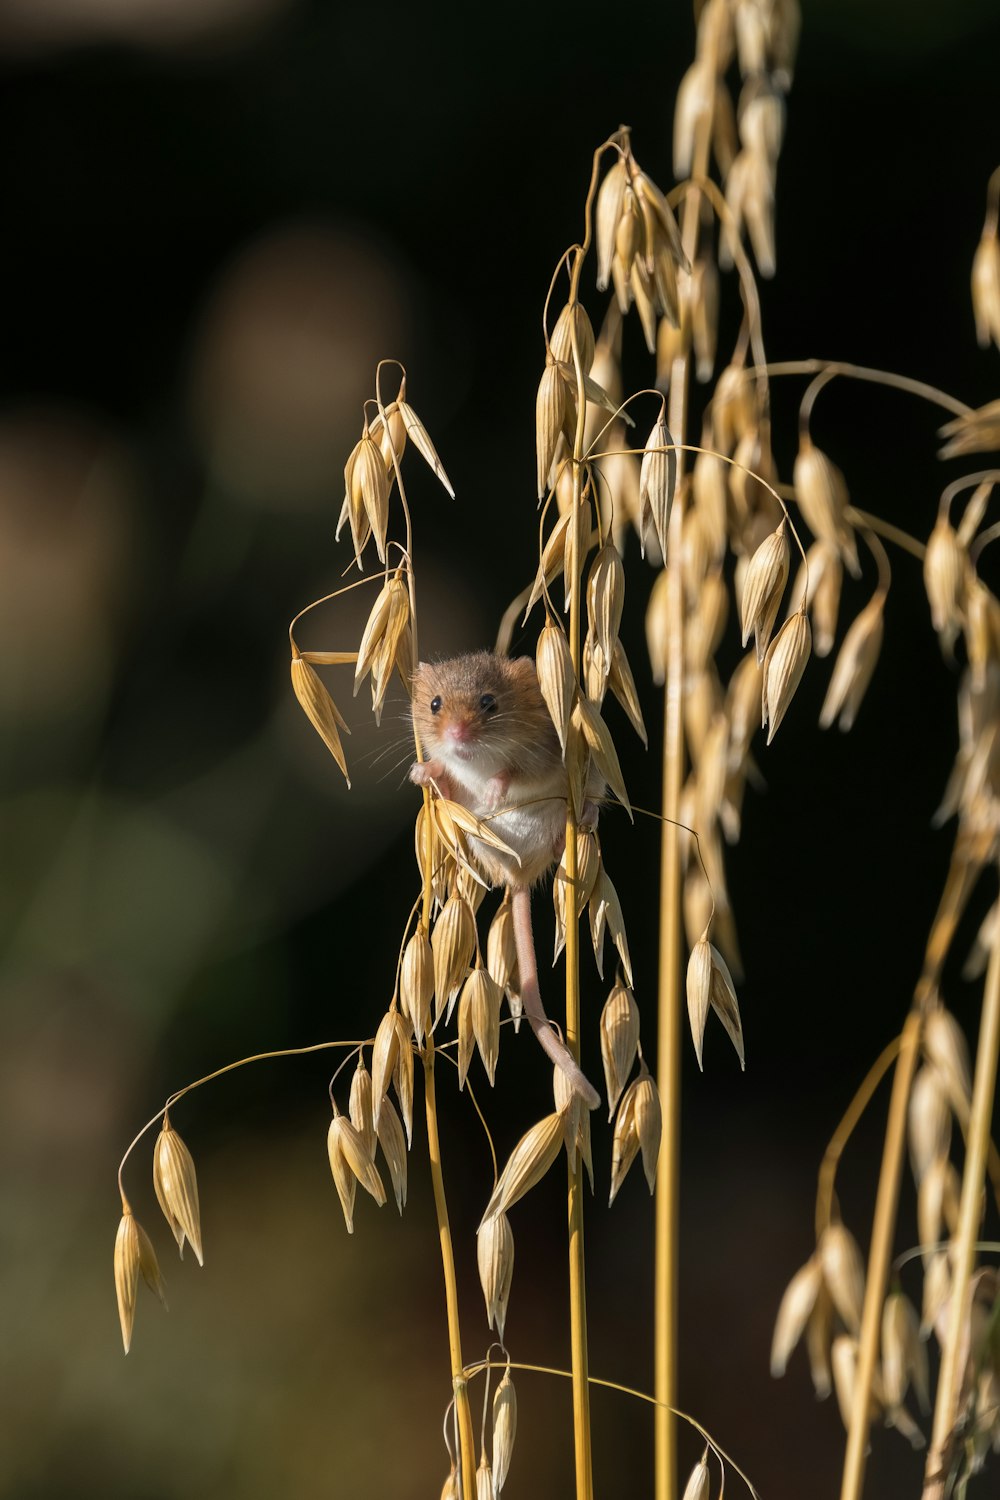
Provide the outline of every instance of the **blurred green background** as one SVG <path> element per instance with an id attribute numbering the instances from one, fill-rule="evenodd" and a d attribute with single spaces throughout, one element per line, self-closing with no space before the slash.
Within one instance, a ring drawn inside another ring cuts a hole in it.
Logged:
<path id="1" fill-rule="evenodd" d="M 162 1258 L 172 1312 L 141 1291 L 132 1354 L 122 1359 L 111 1274 L 120 1152 L 169 1091 L 243 1054 L 372 1032 L 390 996 L 398 935 L 415 890 L 406 727 L 398 699 L 376 733 L 361 698 L 351 710 L 349 793 L 288 691 L 286 622 L 308 600 L 335 587 L 347 556 L 333 543 L 344 465 L 379 357 L 397 356 L 459 494 L 451 503 L 411 458 L 424 653 L 489 644 L 502 608 L 534 569 L 533 420 L 541 304 L 554 261 L 578 231 L 592 147 L 624 119 L 646 170 L 667 185 L 673 94 L 692 53 L 693 25 L 685 5 L 624 11 L 515 4 L 477 15 L 464 6 L 351 8 L 324 0 L 6 0 L 0 9 L 0 658 L 2 1010 L 0 1014 L 0 1494 L 19 1500 L 435 1496 L 447 1466 L 439 1429 L 450 1394 L 437 1247 L 418 1125 L 406 1216 L 362 1202 L 349 1240 L 326 1166 L 328 1055 L 261 1063 L 195 1093 L 174 1116 L 199 1165 L 207 1264 L 177 1263 L 152 1195 L 145 1144 L 128 1168 L 127 1189 Z M 770 1330 L 783 1285 L 810 1251 L 814 1167 L 849 1095 L 905 1010 L 947 859 L 947 836 L 928 829 L 954 748 L 954 676 L 940 663 L 915 568 L 901 558 L 874 695 L 848 742 L 814 731 L 828 667 L 812 672 L 765 765 L 770 791 L 749 803 L 730 871 L 748 978 L 741 990 L 749 1071 L 710 1030 L 704 1078 L 686 1063 L 681 1398 L 771 1497 L 835 1494 L 841 1435 L 834 1410 L 814 1404 L 801 1355 L 780 1386 L 766 1376 Z M 967 282 L 989 174 L 1000 158 L 994 103 L 1000 24 L 991 5 L 917 5 L 808 5 L 778 184 L 778 277 L 762 293 L 770 357 L 822 355 L 899 368 L 979 403 L 997 394 L 998 355 L 975 349 Z M 926 533 L 941 484 L 931 409 L 837 385 L 823 396 L 813 430 L 845 470 L 857 503 Z M 651 1205 L 636 1174 L 607 1212 L 609 1129 L 594 1117 L 598 1186 L 588 1233 L 593 1372 L 650 1387 Z M 568 1364 L 560 1185 L 553 1179 L 513 1214 L 518 1249 L 507 1339 L 514 1359 Z M 489 1188 L 489 1157 L 475 1115 L 444 1078 L 442 1127 L 470 1357 L 487 1347 L 473 1237 Z M 626 904 L 647 1051 L 653 1052 L 657 832 L 605 817 L 606 857 Z M 524 1375 L 510 1495 L 572 1494 L 568 1388 Z M 651 1420 L 619 1395 L 594 1399 L 598 1494 L 644 1493 L 651 1478 Z M 546 1106 L 547 1072 L 527 1037 L 508 1047 L 487 1110 L 502 1152 Z M 846 1161 L 844 1216 L 865 1243 L 881 1124 L 877 1108 Z M 913 1493 L 920 1465 L 894 1434 L 874 1436 L 872 1494 Z M 357 593 L 301 631 L 303 646 L 350 648 L 365 618 Z M 638 679 L 646 577 L 630 555 L 626 634 Z M 636 803 L 656 805 L 657 763 L 627 745 L 626 771 Z M 778 466 L 789 475 L 798 389 L 775 395 Z M 977 994 L 956 982 L 948 1001 L 973 1029 Z M 721 347 L 736 336 L 730 287 Z M 602 987 L 588 974 L 588 1003 L 596 1022 Z M 329 678 L 346 709 L 349 675 Z M 633 345 L 634 384 L 650 378 Z M 655 748 L 656 694 L 645 694 Z"/>

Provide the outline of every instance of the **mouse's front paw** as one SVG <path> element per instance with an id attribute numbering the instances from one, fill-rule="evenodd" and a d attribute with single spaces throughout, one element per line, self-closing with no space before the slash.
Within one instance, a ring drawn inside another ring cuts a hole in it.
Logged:
<path id="1" fill-rule="evenodd" d="M 483 803 L 487 811 L 495 811 L 506 797 L 510 786 L 511 778 L 509 773 L 501 773 L 489 779 L 484 789 Z"/>
<path id="2" fill-rule="evenodd" d="M 441 761 L 431 760 L 413 763 L 410 769 L 409 778 L 413 783 L 421 787 L 430 785 L 434 782 L 440 782 L 444 774 L 444 767 Z"/>

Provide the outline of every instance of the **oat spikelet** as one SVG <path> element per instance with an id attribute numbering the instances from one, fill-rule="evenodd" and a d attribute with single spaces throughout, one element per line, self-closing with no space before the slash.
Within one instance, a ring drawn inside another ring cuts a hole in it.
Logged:
<path id="1" fill-rule="evenodd" d="M 640 540 L 644 556 L 649 530 L 652 526 L 662 556 L 666 556 L 668 524 L 676 486 L 677 461 L 672 439 L 662 410 L 646 441 L 640 471 L 640 513 L 639 524 Z"/>
<path id="2" fill-rule="evenodd" d="M 632 821 L 634 820 L 617 753 L 609 730 L 596 706 L 584 697 L 578 697 L 573 717 L 578 720 L 584 738 L 602 775 L 615 795 L 622 804 Z"/>
<path id="3" fill-rule="evenodd" d="M 597 256 L 597 285 L 599 292 L 607 290 L 615 248 L 616 233 L 622 213 L 628 178 L 624 160 L 619 156 L 603 179 L 598 192 L 595 215 L 595 236 Z"/>
<path id="4" fill-rule="evenodd" d="M 550 471 L 555 458 L 557 441 L 566 421 L 569 397 L 557 363 L 547 363 L 543 372 L 536 397 L 536 471 L 538 498 L 543 498 L 548 488 Z"/>
<path id="5" fill-rule="evenodd" d="M 908 1109 L 908 1132 L 912 1171 L 918 1186 L 934 1162 L 948 1156 L 951 1139 L 951 1114 L 946 1094 L 934 1067 L 922 1066 L 917 1074 L 911 1092 Z"/>
<path id="6" fill-rule="evenodd" d="M 293 690 L 303 710 L 331 753 L 350 787 L 350 778 L 339 731 L 351 732 L 316 672 L 302 657 L 297 648 L 292 646 L 291 677 Z"/>
<path id="7" fill-rule="evenodd" d="M 1000 244 L 995 223 L 984 230 L 974 257 L 971 277 L 973 306 L 978 344 L 985 349 L 992 340 L 1000 349 Z"/>
<path id="8" fill-rule="evenodd" d="M 129 1353 L 133 1330 L 139 1274 L 166 1308 L 165 1288 L 151 1241 L 134 1216 L 131 1210 L 123 1201 L 124 1212 L 117 1231 L 114 1252 L 114 1277 L 124 1352 Z"/>
<path id="9" fill-rule="evenodd" d="M 595 356 L 595 338 L 590 319 L 582 304 L 577 302 L 564 306 L 555 325 L 550 340 L 551 351 L 556 361 L 574 367 L 572 341 L 574 325 L 576 333 L 581 363 L 584 375 L 590 372 Z"/>
<path id="10" fill-rule="evenodd" d="M 635 1061 L 639 1037 L 639 1013 L 632 992 L 619 978 L 605 1003 L 600 1020 L 600 1041 L 606 1081 L 610 1121 Z"/>
<path id="11" fill-rule="evenodd" d="M 610 934 L 618 952 L 626 984 L 632 985 L 633 975 L 621 904 L 615 887 L 602 863 L 589 904 L 589 925 L 598 973 L 603 977 L 603 944 L 605 927 Z"/>
<path id="12" fill-rule="evenodd" d="M 476 1476 L 476 1500 L 495 1500 L 495 1495 L 491 1470 L 485 1449 L 482 1453 Z"/>
<path id="13" fill-rule="evenodd" d="M 825 1284 L 837 1311 L 850 1332 L 856 1335 L 860 1332 L 861 1316 L 864 1292 L 864 1272 L 861 1254 L 854 1238 L 842 1223 L 836 1222 L 827 1226 L 820 1239 L 818 1250 Z"/>
<path id="14" fill-rule="evenodd" d="M 360 644 L 355 674 L 354 691 L 356 695 L 366 674 L 378 664 L 380 681 L 375 707 L 377 716 L 394 667 L 398 661 L 405 682 L 412 670 L 405 647 L 410 623 L 410 599 L 402 569 L 399 569 L 382 589 L 371 612 Z"/>
<path id="15" fill-rule="evenodd" d="M 883 612 L 885 595 L 879 591 L 860 612 L 847 631 L 837 658 L 819 718 L 820 727 L 826 729 L 839 717 L 839 727 L 842 732 L 850 731 L 876 666 L 883 639 Z"/>
<path id="16" fill-rule="evenodd" d="M 182 1255 L 186 1238 L 190 1243 L 199 1265 L 203 1264 L 198 1187 L 194 1163 L 189 1150 L 169 1122 L 169 1118 L 165 1113 L 163 1127 L 155 1144 L 153 1156 L 153 1181 L 157 1199 Z"/>
<path id="17" fill-rule="evenodd" d="M 762 724 L 768 727 L 767 743 L 770 744 L 785 714 L 805 669 L 810 654 L 811 634 L 809 622 L 804 609 L 799 609 L 783 626 L 768 648 L 763 665 L 762 692 Z"/>
<path id="18" fill-rule="evenodd" d="M 478 967 L 470 975 L 464 985 L 459 1003 L 459 1086 L 463 1087 L 470 1059 L 466 1055 L 463 1066 L 462 1019 L 463 1008 L 467 1011 L 472 1038 L 480 1053 L 491 1087 L 494 1083 L 499 1047 L 499 1027 L 501 991 L 486 968 Z"/>
<path id="19" fill-rule="evenodd" d="M 576 691 L 576 676 L 566 637 L 558 625 L 548 621 L 540 633 L 536 650 L 536 664 L 539 687 L 551 717 L 565 756 L 567 730 Z"/>
<path id="20" fill-rule="evenodd" d="M 501 1212 L 484 1218 L 477 1234 L 477 1260 L 481 1284 L 484 1296 L 489 1327 L 495 1328 L 498 1337 L 502 1342 L 512 1279 L 514 1260 L 514 1239 L 508 1216 Z"/>
<path id="21" fill-rule="evenodd" d="M 824 452 L 815 446 L 807 433 L 802 433 L 793 471 L 793 482 L 797 500 L 807 524 L 815 536 L 837 550 L 853 577 L 861 576 L 853 531 L 845 516 L 849 503 L 849 496 L 843 474 Z"/>
<path id="22" fill-rule="evenodd" d="M 431 935 L 431 945 L 434 959 L 435 1025 L 460 988 L 470 964 L 475 944 L 475 923 L 469 903 L 460 897 L 451 897 L 446 903 L 436 922 Z"/>
<path id="23" fill-rule="evenodd" d="M 883 1383 L 888 1407 L 900 1406 L 904 1400 L 911 1378 L 923 1409 L 928 1409 L 928 1365 L 926 1347 L 919 1336 L 919 1321 L 915 1310 L 907 1297 L 901 1291 L 894 1291 L 887 1297 L 883 1308 L 881 1350 Z"/>
<path id="24" fill-rule="evenodd" d="M 710 1488 L 710 1472 L 707 1461 L 707 1448 L 702 1457 L 692 1470 L 687 1481 L 681 1500 L 709 1500 Z"/>
<path id="25" fill-rule="evenodd" d="M 407 1145 L 402 1123 L 390 1099 L 386 1097 L 382 1101 L 379 1116 L 377 1136 L 389 1173 L 397 1208 L 401 1215 L 406 1202 L 408 1174 Z"/>
<path id="26" fill-rule="evenodd" d="M 335 1113 L 328 1132 L 328 1152 L 331 1168 L 344 1211 L 349 1233 L 353 1233 L 353 1214 L 354 1192 L 347 1179 L 358 1182 L 375 1200 L 380 1207 L 387 1201 L 382 1181 L 360 1133 L 343 1114 Z"/>
<path id="27" fill-rule="evenodd" d="M 423 1045 L 425 1036 L 430 1024 L 431 1006 L 434 990 L 434 965 L 433 954 L 426 930 L 421 923 L 408 941 L 403 957 L 400 974 L 400 1005 L 410 1021 L 418 1047 Z"/>
<path id="28" fill-rule="evenodd" d="M 946 515 L 941 514 L 928 539 L 924 561 L 924 581 L 931 612 L 932 623 L 946 650 L 950 652 L 964 620 L 965 588 L 967 555 Z"/>
<path id="29" fill-rule="evenodd" d="M 625 588 L 624 568 L 617 549 L 610 543 L 605 543 L 598 552 L 591 567 L 587 585 L 587 608 L 590 631 L 594 641 L 593 653 L 602 685 L 600 697 L 610 672 L 623 611 Z"/>
<path id="30" fill-rule="evenodd" d="M 374 1159 L 376 1134 L 373 1119 L 372 1084 L 371 1075 L 359 1056 L 359 1062 L 352 1078 L 349 1100 L 349 1117 L 360 1137 L 370 1158 Z"/>
<path id="31" fill-rule="evenodd" d="M 519 1028 L 521 1011 L 520 1005 L 516 947 L 514 935 L 510 893 L 508 889 L 492 921 L 487 937 L 487 968 L 502 992 L 507 994 L 516 1033 Z"/>
<path id="32" fill-rule="evenodd" d="M 633 728 L 645 747 L 649 743 L 634 678 L 623 646 L 620 640 L 616 640 L 608 682 L 612 693 L 624 710 Z"/>
<path id="33" fill-rule="evenodd" d="M 784 1292 L 776 1320 L 771 1346 L 770 1367 L 772 1376 L 778 1378 L 784 1375 L 789 1357 L 800 1339 L 812 1315 L 823 1284 L 822 1267 L 818 1256 L 814 1255 L 795 1274 Z"/>
<path id="34" fill-rule="evenodd" d="M 740 602 L 742 629 L 742 644 L 745 648 L 750 635 L 754 634 L 758 664 L 763 662 L 787 580 L 789 568 L 789 550 L 786 522 L 783 518 L 779 525 L 758 547 L 749 563 L 744 580 Z"/>
<path id="35" fill-rule="evenodd" d="M 564 1140 L 570 1172 L 575 1172 L 578 1158 L 582 1161 L 588 1176 L 592 1193 L 594 1189 L 594 1176 L 590 1119 L 590 1109 L 562 1067 L 557 1065 L 553 1070 L 553 1092 L 556 1109 L 564 1118 Z"/>
<path id="36" fill-rule="evenodd" d="M 529 1129 L 515 1147 L 497 1183 L 483 1216 L 480 1226 L 493 1214 L 504 1213 L 540 1181 L 558 1156 L 563 1139 L 563 1118 L 561 1113 L 555 1112 L 544 1117 Z"/>
<path id="37" fill-rule="evenodd" d="M 960 1027 L 952 1014 L 940 1006 L 931 1012 L 926 1021 L 923 1034 L 923 1046 L 925 1055 L 937 1072 L 947 1094 L 953 1110 L 960 1120 L 966 1119 L 971 1095 L 971 1077 L 967 1044 Z"/>
<path id="38" fill-rule="evenodd" d="M 413 409 L 408 403 L 401 399 L 397 403 L 409 438 L 449 495 L 454 499 L 455 493 L 426 429 Z"/>
<path id="39" fill-rule="evenodd" d="M 516 1396 L 509 1365 L 496 1391 L 493 1403 L 493 1469 L 494 1497 L 499 1495 L 508 1475 L 516 1435 L 517 1415 Z"/>

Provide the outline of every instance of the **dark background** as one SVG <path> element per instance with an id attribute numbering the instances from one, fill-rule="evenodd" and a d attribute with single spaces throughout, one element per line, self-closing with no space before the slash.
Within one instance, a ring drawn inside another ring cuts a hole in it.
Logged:
<path id="1" fill-rule="evenodd" d="M 406 734 L 397 703 L 376 734 L 356 701 L 349 793 L 287 691 L 287 619 L 336 584 L 346 553 L 333 545 L 342 474 L 379 357 L 396 356 L 459 494 L 454 503 L 409 459 L 425 654 L 489 644 L 504 605 L 534 570 L 534 394 L 542 357 L 539 313 L 553 263 L 579 231 L 592 147 L 625 120 L 644 168 L 669 187 L 673 96 L 693 51 L 687 8 L 510 5 L 489 16 L 455 4 L 366 10 L 311 0 L 10 1 L 0 9 L 0 696 L 3 985 L 0 1117 L 4 1334 L 0 1342 L 0 1493 L 37 1500 L 93 1493 L 133 1499 L 435 1493 L 447 1466 L 439 1434 L 449 1386 L 437 1250 L 421 1149 L 402 1226 L 363 1201 L 348 1241 L 325 1163 L 329 1055 L 265 1062 L 197 1091 L 174 1118 L 199 1163 L 207 1264 L 175 1263 L 149 1187 L 145 1145 L 126 1176 L 135 1209 L 156 1240 L 172 1296 L 169 1322 L 142 1291 L 132 1354 L 122 1361 L 111 1280 L 118 1155 L 168 1091 L 240 1055 L 372 1033 L 390 997 L 398 933 L 415 892 Z M 814 728 L 831 663 L 814 662 L 764 765 L 767 794 L 747 797 L 743 840 L 728 861 L 747 977 L 740 990 L 748 1059 L 745 1077 L 713 1021 L 703 1077 L 687 1057 L 684 1084 L 681 1401 L 740 1462 L 766 1497 L 836 1494 L 842 1439 L 834 1404 L 815 1405 L 801 1352 L 781 1385 L 766 1374 L 771 1326 L 785 1282 L 811 1251 L 815 1167 L 850 1094 L 905 1013 L 946 866 L 950 834 L 929 828 L 954 753 L 956 672 L 940 660 L 916 565 L 898 554 L 884 650 L 870 696 L 849 739 Z M 778 276 L 761 290 L 769 357 L 841 357 L 925 378 L 977 405 L 997 395 L 997 352 L 976 349 L 967 281 L 998 146 L 995 118 L 1000 22 L 990 4 L 917 5 L 809 5 L 778 176 Z M 855 503 L 926 536 L 943 483 L 963 469 L 936 459 L 935 409 L 896 394 L 837 382 L 819 400 L 812 431 L 845 471 Z M 594 1117 L 598 1182 L 588 1230 L 593 1373 L 650 1388 L 652 1209 L 637 1171 L 607 1212 L 609 1127 Z M 514 1359 L 568 1364 L 560 1190 L 555 1174 L 513 1216 L 518 1251 L 507 1339 Z M 444 1079 L 442 1127 L 470 1358 L 487 1347 L 472 1237 L 489 1188 L 488 1151 L 472 1111 Z M 654 1052 L 657 828 L 608 813 L 603 843 L 628 918 L 646 1051 Z M 524 1374 L 511 1495 L 572 1493 L 568 1387 Z M 593 1411 L 598 1494 L 640 1492 L 651 1484 L 649 1412 L 598 1392 Z M 546 1106 L 547 1072 L 529 1043 L 505 1055 L 494 1096 L 472 1068 L 501 1153 Z M 884 1110 L 880 1095 L 841 1169 L 843 1215 L 866 1248 Z M 874 1433 L 871 1494 L 916 1494 L 920 1465 L 898 1436 Z M 644 689 L 653 748 L 645 758 L 614 718 L 635 803 L 658 802 L 656 693 Z M 356 595 L 300 632 L 303 646 L 350 648 L 365 617 Z M 637 679 L 646 684 L 641 622 L 649 580 L 632 548 L 625 631 Z M 801 381 L 774 388 L 776 459 L 789 479 Z M 974 1039 L 978 991 L 951 977 L 946 998 Z M 735 291 L 726 285 L 721 349 L 735 339 Z M 630 327 L 629 383 L 651 375 Z M 991 897 L 982 892 L 959 939 L 963 954 Z M 916 1240 L 908 1186 L 898 1247 Z M 845 620 L 867 597 L 868 582 L 845 591 Z M 329 673 L 339 703 L 349 706 L 348 674 Z M 604 995 L 586 967 L 592 1021 Z M 599 1071 L 594 1023 L 584 1053 Z"/>

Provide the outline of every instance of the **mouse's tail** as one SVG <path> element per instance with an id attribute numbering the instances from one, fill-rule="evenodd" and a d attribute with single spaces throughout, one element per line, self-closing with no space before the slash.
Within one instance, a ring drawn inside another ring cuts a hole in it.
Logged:
<path id="1" fill-rule="evenodd" d="M 569 1049 L 556 1033 L 548 1019 L 541 999 L 531 920 L 530 893 L 527 888 L 511 887 L 512 922 L 518 963 L 521 997 L 524 1011 L 540 1044 L 554 1065 L 564 1073 L 576 1091 L 592 1110 L 600 1104 L 600 1096 L 585 1075 Z"/>

